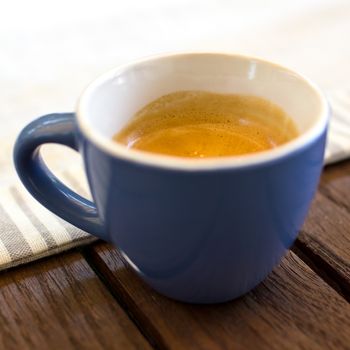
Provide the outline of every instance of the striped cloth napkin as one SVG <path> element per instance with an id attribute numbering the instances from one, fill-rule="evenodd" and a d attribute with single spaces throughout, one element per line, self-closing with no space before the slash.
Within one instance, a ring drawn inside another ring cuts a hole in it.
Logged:
<path id="1" fill-rule="evenodd" d="M 15 183 L 0 189 L 0 270 L 29 262 L 47 256 L 61 252 L 74 247 L 94 241 L 96 238 L 68 223 L 50 212 L 32 197 L 18 179 Z M 82 168 L 83 167 L 75 166 L 56 175 L 70 187 L 86 197 L 89 197 L 86 183 Z"/>
<path id="2" fill-rule="evenodd" d="M 36 201 L 30 195 L 19 182 L 15 183 L 0 190 L 0 270 L 21 264 L 63 251 L 76 246 L 93 242 L 95 238 L 71 225 L 53 214 Z M 333 109 L 333 116 L 331 120 L 325 159 L 325 163 L 329 164 L 350 157 L 350 93 L 333 93 L 329 98 Z M 76 166 L 57 174 L 63 181 L 82 195 L 89 196 L 89 192 L 82 167 Z"/>

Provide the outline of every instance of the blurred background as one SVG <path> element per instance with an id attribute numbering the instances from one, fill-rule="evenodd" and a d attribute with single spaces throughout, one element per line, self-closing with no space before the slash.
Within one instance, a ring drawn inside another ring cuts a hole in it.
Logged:
<path id="1" fill-rule="evenodd" d="M 297 70 L 314 80 L 327 92 L 348 89 L 350 76 L 350 1 L 328 0 L 295 0 L 291 1 L 267 0 L 176 0 L 118 1 L 98 0 L 70 0 L 50 1 L 38 0 L 24 1 L 18 0 L 6 1 L 0 0 L 0 146 L 0 185 L 12 181 L 14 174 L 10 160 L 15 136 L 25 124 L 36 117 L 47 113 L 73 110 L 78 97 L 83 88 L 99 74 L 117 65 L 143 56 L 166 51 L 201 50 L 215 50 L 239 52 L 256 55 L 273 60 Z M 68 157 L 58 146 L 48 151 L 53 167 L 63 167 L 80 157 L 70 152 Z"/>

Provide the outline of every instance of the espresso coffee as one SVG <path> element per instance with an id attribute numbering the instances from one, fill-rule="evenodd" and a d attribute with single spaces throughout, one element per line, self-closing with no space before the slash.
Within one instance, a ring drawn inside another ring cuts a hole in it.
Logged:
<path id="1" fill-rule="evenodd" d="M 127 125 L 112 138 L 116 141 L 123 144 L 130 148 L 155 153 L 183 157 L 192 157 L 197 158 L 231 156 L 264 151 L 278 146 L 289 141 L 299 134 L 293 121 L 280 107 L 265 99 L 254 96 L 215 93 L 203 91 L 179 91 L 161 97 L 150 103 L 137 112 Z"/>

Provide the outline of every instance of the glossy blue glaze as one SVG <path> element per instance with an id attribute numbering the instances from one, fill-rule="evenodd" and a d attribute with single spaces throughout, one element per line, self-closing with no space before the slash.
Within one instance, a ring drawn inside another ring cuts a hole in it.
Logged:
<path id="1" fill-rule="evenodd" d="M 97 213 L 95 205 L 91 202 L 72 191 L 56 178 L 49 170 L 44 163 L 39 153 L 40 145 L 47 143 L 55 143 L 65 145 L 78 151 L 76 140 L 75 123 L 74 113 L 62 113 L 60 114 L 50 114 L 37 119 L 24 128 L 18 137 L 14 150 L 14 161 L 17 172 L 22 182 L 32 195 L 47 208 L 64 219 L 70 222 L 74 225 L 99 237 L 104 239 L 106 231 L 102 225 Z"/>
<path id="2" fill-rule="evenodd" d="M 83 138 L 82 149 L 89 181 L 98 210 L 106 226 L 110 241 L 120 248 L 144 280 L 160 292 L 170 297 L 188 302 L 203 303 L 223 302 L 237 297 L 248 291 L 262 281 L 278 262 L 294 241 L 307 213 L 308 208 L 316 189 L 322 166 L 325 138 L 325 134 L 300 151 L 274 162 L 240 169 L 185 172 L 135 164 L 112 157 L 99 149 L 89 141 Z"/>
<path id="3" fill-rule="evenodd" d="M 265 163 L 240 168 L 204 170 L 190 172 L 140 164 L 108 155 L 79 132 L 79 149 L 82 154 L 90 186 L 96 206 L 65 187 L 44 166 L 37 151 L 39 145 L 46 142 L 62 143 L 76 149 L 74 134 L 74 125 L 71 114 L 57 114 L 41 118 L 29 125 L 20 135 L 15 148 L 15 161 L 17 170 L 25 186 L 38 200 L 55 213 L 79 227 L 117 245 L 141 277 L 158 291 L 170 297 L 187 302 L 208 303 L 228 301 L 245 293 L 262 281 L 278 262 L 293 242 L 303 222 L 316 188 L 322 167 L 325 142 L 325 132 L 311 143 L 285 157 Z"/>

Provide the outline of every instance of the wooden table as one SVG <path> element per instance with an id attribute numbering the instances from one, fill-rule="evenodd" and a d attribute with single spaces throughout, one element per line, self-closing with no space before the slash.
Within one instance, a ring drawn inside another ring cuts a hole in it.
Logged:
<path id="1" fill-rule="evenodd" d="M 117 250 L 102 242 L 0 273 L 0 349 L 148 349 L 152 348 L 171 349 L 350 349 L 350 161 L 326 168 L 320 186 L 307 220 L 295 244 L 280 264 L 264 282 L 244 297 L 228 303 L 212 306 L 189 305 L 173 301 L 159 295 L 143 283 L 127 265 Z"/>

